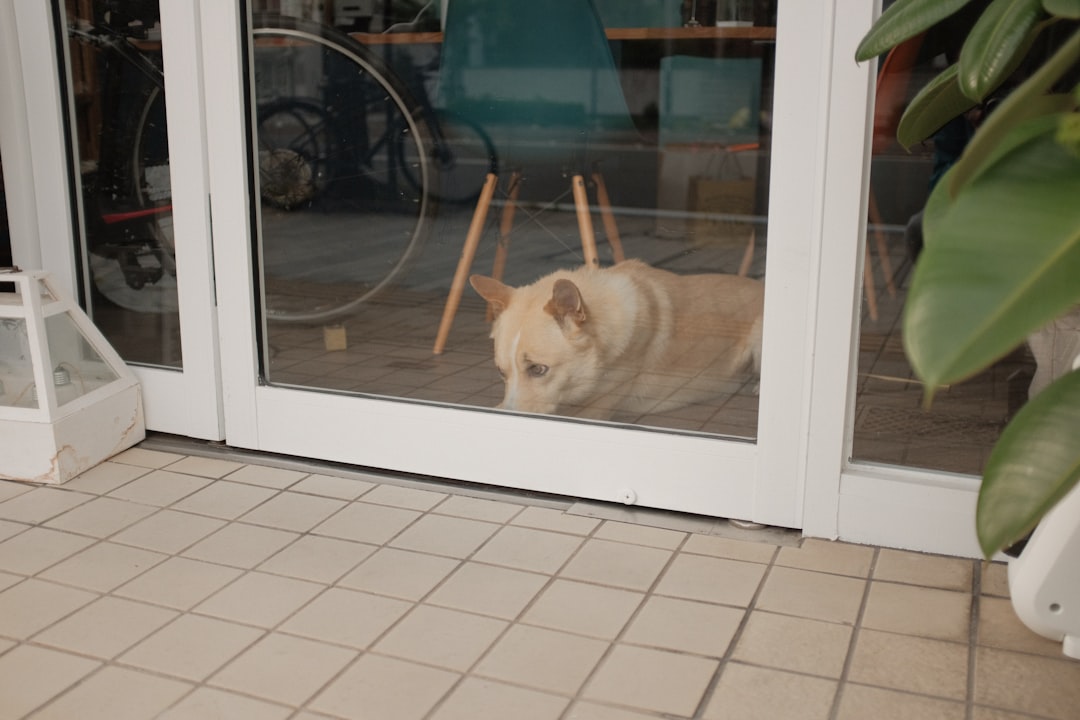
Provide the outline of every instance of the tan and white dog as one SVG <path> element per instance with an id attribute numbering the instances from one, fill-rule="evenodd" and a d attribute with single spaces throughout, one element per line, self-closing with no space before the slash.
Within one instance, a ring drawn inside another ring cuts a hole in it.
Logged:
<path id="1" fill-rule="evenodd" d="M 494 308 L 495 320 L 492 330 L 496 364 L 505 382 L 504 409 L 605 419 L 621 414 L 659 412 L 732 393 L 760 372 L 764 284 L 758 280 L 726 274 L 678 275 L 631 259 L 604 270 L 585 267 L 570 271 L 560 270 L 525 287 L 513 288 L 487 276 L 472 275 L 470 284 Z"/>

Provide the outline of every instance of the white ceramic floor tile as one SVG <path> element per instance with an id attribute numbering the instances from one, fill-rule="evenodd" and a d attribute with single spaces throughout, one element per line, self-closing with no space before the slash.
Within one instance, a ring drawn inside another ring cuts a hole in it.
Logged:
<path id="1" fill-rule="evenodd" d="M 291 705 L 301 705 L 343 669 L 356 655 L 355 651 L 306 639 L 278 634 L 270 634 L 238 657 L 211 678 L 210 684 L 269 700 Z"/>
<path id="2" fill-rule="evenodd" d="M 774 567 L 762 588 L 756 607 L 762 610 L 854 625 L 857 619 L 866 588 L 866 579 L 813 572 L 783 567 Z"/>
<path id="3" fill-rule="evenodd" d="M 37 486 L 26 483 L 0 479 L 0 502 L 2 502 L 23 494 L 30 492 Z"/>
<path id="4" fill-rule="evenodd" d="M 475 668 L 474 673 L 481 676 L 527 686 L 536 689 L 572 696 L 578 691 L 608 649 L 609 642 L 544 628 L 516 625 L 509 629 Z"/>
<path id="5" fill-rule="evenodd" d="M 374 546 L 332 538 L 309 535 L 304 535 L 298 540 L 285 548 L 258 566 L 261 571 L 304 579 L 322 583 L 333 583 L 370 556 L 376 550 Z"/>
<path id="6" fill-rule="evenodd" d="M 94 498 L 93 495 L 68 491 L 49 487 L 39 487 L 30 491 L 16 496 L 0 503 L 0 519 L 4 519 L 31 524 L 42 523 Z"/>
<path id="7" fill-rule="evenodd" d="M 748 606 L 758 588 L 767 568 L 761 564 L 681 553 L 674 560 L 656 586 L 655 593 L 684 598 L 744 607 Z"/>
<path id="8" fill-rule="evenodd" d="M 483 654 L 508 625 L 505 621 L 437 607 L 418 605 L 374 646 L 374 650 L 380 653 L 461 672 L 467 671 Z"/>
<path id="9" fill-rule="evenodd" d="M 34 642 L 77 653 L 105 659 L 113 658 L 171 620 L 178 614 L 174 611 L 120 598 L 104 597 L 79 610 L 33 637 Z"/>
<path id="10" fill-rule="evenodd" d="M 232 523 L 213 533 L 183 552 L 185 557 L 245 568 L 252 568 L 263 562 L 294 541 L 300 536 L 296 533 L 274 529 L 236 523 Z"/>
<path id="11" fill-rule="evenodd" d="M 757 665 L 832 678 L 840 678 L 850 643 L 852 627 L 814 620 L 755 611 L 751 615 L 732 655 L 734 659 Z"/>
<path id="12" fill-rule="evenodd" d="M 970 633 L 969 621 L 971 600 L 969 594 L 929 588 L 874 581 L 871 585 L 862 621 L 865 627 L 887 631 L 966 643 Z"/>
<path id="13" fill-rule="evenodd" d="M 466 562 L 425 600 L 432 604 L 507 619 L 515 619 L 549 579 L 545 576 L 504 568 Z"/>
<path id="14" fill-rule="evenodd" d="M 163 554 L 108 542 L 101 542 L 78 553 L 42 572 L 38 577 L 101 592 L 110 591 L 167 559 Z"/>
<path id="15" fill-rule="evenodd" d="M 602 521 L 598 519 L 576 515 L 569 515 L 562 510 L 549 508 L 532 506 L 526 508 L 512 520 L 510 524 L 578 535 L 589 535 Z"/>
<path id="16" fill-rule="evenodd" d="M 624 642 L 719 658 L 724 656 L 745 614 L 741 609 L 667 597 L 653 596 L 648 599 L 620 640 Z"/>
<path id="17" fill-rule="evenodd" d="M 682 548 L 682 552 L 768 564 L 777 552 L 777 546 L 762 542 L 751 542 L 711 535 L 692 534 Z"/>
<path id="18" fill-rule="evenodd" d="M 847 684 L 842 691 L 837 720 L 863 720 L 871 716 L 876 720 L 909 720 L 914 717 L 923 720 L 962 720 L 965 716 L 964 704 L 853 684 Z"/>
<path id="19" fill-rule="evenodd" d="M 270 628 L 280 623 L 322 591 L 323 586 L 300 580 L 254 572 L 245 575 L 195 607 L 196 612 L 228 620 Z"/>
<path id="20" fill-rule="evenodd" d="M 70 720 L 75 717 L 81 720 L 144 720 L 155 717 L 190 691 L 191 686 L 182 682 L 120 667 L 105 667 L 50 704 L 34 715 L 34 720 Z"/>
<path id="21" fill-rule="evenodd" d="M 290 492 L 283 492 L 245 514 L 240 519 L 244 522 L 299 532 L 306 532 L 346 505 L 346 501 Z"/>
<path id="22" fill-rule="evenodd" d="M 808 570 L 861 577 L 866 577 L 869 573 L 874 554 L 874 548 L 870 547 L 816 539 L 804 539 L 800 547 L 785 547 L 781 548 L 776 561 L 778 565 Z"/>
<path id="23" fill-rule="evenodd" d="M 98 667 L 98 661 L 32 645 L 22 645 L 0 656 L 0 715 L 6 718 L 20 718 L 51 699 L 73 685 Z"/>
<path id="24" fill-rule="evenodd" d="M 314 711 L 328 713 L 340 718 L 360 720 L 371 718 L 402 720 L 421 720 L 459 679 L 457 674 L 396 659 L 369 654 L 361 657 L 307 706 Z"/>
<path id="25" fill-rule="evenodd" d="M 238 569 L 180 557 L 173 557 L 117 589 L 113 594 L 187 611 L 244 573 Z"/>
<path id="26" fill-rule="evenodd" d="M 122 463 L 147 468 L 160 468 L 176 462 L 186 456 L 173 453 L 146 449 L 139 447 L 133 447 L 111 458 L 111 462 Z"/>
<path id="27" fill-rule="evenodd" d="M 0 636 L 18 639 L 25 639 L 96 599 L 98 594 L 31 578 L 0 592 Z"/>
<path id="28" fill-rule="evenodd" d="M 60 531 L 37 527 L 33 527 L 0 543 L 0 570 L 23 575 L 33 575 L 73 555 L 94 543 L 94 539 Z"/>
<path id="29" fill-rule="evenodd" d="M 169 470 L 203 477 L 219 479 L 244 467 L 243 463 L 221 459 L 186 456 L 167 466 Z"/>
<path id="30" fill-rule="evenodd" d="M 339 581 L 342 586 L 410 600 L 419 600 L 446 578 L 460 564 L 458 560 L 390 548 L 382 548 Z"/>
<path id="31" fill-rule="evenodd" d="M 237 518 L 276 494 L 276 491 L 268 488 L 222 481 L 217 481 L 176 503 L 172 509 L 231 520 Z"/>
<path id="32" fill-rule="evenodd" d="M 611 640 L 618 636 L 645 596 L 641 593 L 556 578 L 543 592 L 528 609 L 521 620 L 526 623 Z"/>
<path id="33" fill-rule="evenodd" d="M 165 470 L 155 470 L 120 487 L 108 494 L 112 497 L 153 506 L 167 506 L 194 493 L 213 481 L 209 479 Z"/>
<path id="34" fill-rule="evenodd" d="M 327 642 L 341 644 L 360 649 L 366 648 L 412 607 L 408 602 L 341 588 L 331 588 L 296 613 L 280 626 L 279 631 Z"/>
<path id="35" fill-rule="evenodd" d="M 610 520 L 604 522 L 592 536 L 597 538 L 650 546 L 673 550 L 677 549 L 687 537 L 688 533 L 666 529 Z"/>
<path id="36" fill-rule="evenodd" d="M 180 617 L 141 642 L 119 658 L 121 663 L 197 682 L 204 680 L 249 647 L 264 634 L 262 630 L 217 619 L 187 614 Z"/>
<path id="37" fill-rule="evenodd" d="M 441 515 L 428 515 L 421 518 L 404 530 L 389 544 L 397 548 L 448 556 L 462 559 L 468 557 L 499 529 L 499 525 L 478 521 Z"/>
<path id="38" fill-rule="evenodd" d="M 369 504 L 361 502 L 353 502 L 311 530 L 315 534 L 380 545 L 385 543 L 418 518 L 421 514 L 416 511 Z"/>
<path id="39" fill-rule="evenodd" d="M 874 579 L 913 584 L 967 592 L 971 592 L 974 567 L 973 561 L 965 558 L 947 557 L 889 549 L 880 549 L 873 573 Z"/>
<path id="40" fill-rule="evenodd" d="M 386 484 L 381 484 L 364 495 L 365 502 L 422 511 L 427 511 L 434 507 L 447 498 L 447 494 L 431 491 Z"/>
<path id="41" fill-rule="evenodd" d="M 375 487 L 375 483 L 351 478 L 346 478 L 317 474 L 313 474 L 301 480 L 290 488 L 293 492 L 299 492 L 351 501 L 356 499 Z"/>
<path id="42" fill-rule="evenodd" d="M 434 513 L 498 523 L 504 523 L 509 521 L 522 510 L 523 506 L 511 503 L 459 495 L 451 495 L 434 509 Z"/>
<path id="43" fill-rule="evenodd" d="M 164 509 L 151 516 L 138 522 L 112 537 L 109 541 L 170 554 L 178 553 L 224 526 L 225 521 L 214 518 Z"/>
<path id="44" fill-rule="evenodd" d="M 64 485 L 65 489 L 101 495 L 109 492 L 147 473 L 149 468 L 130 464 L 123 464 L 112 461 L 108 461 L 93 467 L 68 481 Z"/>
<path id="45" fill-rule="evenodd" d="M 255 465 L 247 465 L 227 474 L 228 480 L 278 489 L 290 487 L 306 477 L 307 473 L 292 470 Z"/>
<path id="46" fill-rule="evenodd" d="M 156 511 L 156 508 L 131 502 L 104 497 L 100 497 L 75 508 L 49 521 L 45 526 L 99 538 L 105 538 L 135 523 Z"/>
<path id="47" fill-rule="evenodd" d="M 510 717 L 516 720 L 558 720 L 568 703 L 568 698 L 479 678 L 470 678 L 465 679 L 449 696 L 432 716 L 432 720 L 505 720 Z"/>
<path id="48" fill-rule="evenodd" d="M 730 662 L 724 669 L 719 683 L 710 700 L 703 716 L 705 720 L 778 720 L 782 718 L 798 718 L 802 720 L 828 720 L 837 686 L 835 681 Z"/>
<path id="49" fill-rule="evenodd" d="M 283 720 L 291 715 L 292 709 L 284 706 L 272 704 L 213 688 L 202 687 L 197 689 L 175 706 L 160 716 L 157 720 L 239 720 L 243 719 L 260 720 Z"/>
<path id="50" fill-rule="evenodd" d="M 21 523 L 5 520 L 0 520 L 0 542 L 1 542 L 20 533 L 25 531 L 31 527 L 29 524 Z"/>
<path id="51" fill-rule="evenodd" d="M 562 570 L 560 574 L 567 578 L 643 591 L 649 589 L 670 559 L 672 551 L 657 548 L 619 543 L 603 540 L 588 540 Z"/>
<path id="52" fill-rule="evenodd" d="M 582 543 L 582 538 L 574 536 L 528 528 L 509 526 L 502 528 L 492 537 L 473 555 L 471 560 L 549 574 L 557 572 Z"/>
<path id="53" fill-rule="evenodd" d="M 583 698 L 688 717 L 694 713 L 719 665 L 717 661 L 654 649 L 617 645 L 605 659 L 585 688 Z"/>
<path id="54" fill-rule="evenodd" d="M 646 714 L 618 707 L 610 706 L 588 701 L 579 701 L 573 705 L 563 720 L 657 720 L 658 716 L 652 713 Z"/>

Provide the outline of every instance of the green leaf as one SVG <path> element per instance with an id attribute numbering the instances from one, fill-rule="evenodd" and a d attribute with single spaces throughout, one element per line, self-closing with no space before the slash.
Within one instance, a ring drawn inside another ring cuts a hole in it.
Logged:
<path id="1" fill-rule="evenodd" d="M 956 173 L 950 177 L 950 192 L 974 180 L 983 169 L 1012 148 L 1049 128 L 1058 128 L 1074 105 L 1073 97 L 1065 94 L 1054 94 L 1035 97 L 1011 117 L 1012 125 L 1007 127 L 1003 124 L 986 126 L 979 131 L 988 133 L 983 137 L 975 136 L 956 165 Z"/>
<path id="2" fill-rule="evenodd" d="M 1018 136 L 1029 135 L 1022 143 L 1009 138 L 1007 148 L 953 199 L 948 198 L 948 177 L 938 184 L 928 201 L 924 221 L 926 244 L 915 269 L 903 319 L 905 349 L 916 373 L 927 385 L 929 395 L 935 387 L 966 379 L 1017 346 L 1031 333 L 1080 300 L 1080 189 L 1080 159 L 1067 152 L 1054 140 L 1055 118 L 1038 119 L 1042 131 L 1030 139 L 1031 128 L 1017 128 Z"/>
<path id="3" fill-rule="evenodd" d="M 927 139 L 954 117 L 971 109 L 976 103 L 962 93 L 957 82 L 958 65 L 953 64 L 932 80 L 917 93 L 903 113 L 897 128 L 897 139 L 906 148 Z"/>
<path id="4" fill-rule="evenodd" d="M 1080 478 L 1080 444 L 1077 440 L 1080 423 L 1080 371 L 1074 371 L 1056 380 L 1027 403 L 1004 430 L 988 461 L 977 503 L 976 528 L 981 549 L 987 558 L 1025 537 L 1048 511 L 1075 486 Z"/>
<path id="5" fill-rule="evenodd" d="M 876 57 L 907 39 L 915 36 L 961 9 L 970 0 L 898 0 L 884 11 L 861 42 L 856 51 L 856 60 L 860 62 Z"/>
<path id="6" fill-rule="evenodd" d="M 961 50 L 958 79 L 962 92 L 971 99 L 980 102 L 999 86 L 1018 65 L 1029 48 L 1034 38 L 1032 31 L 1043 17 L 1042 0 L 993 0 L 972 28 Z"/>
<path id="7" fill-rule="evenodd" d="M 1080 51 L 1080 30 L 1078 30 L 1030 77 L 1008 95 L 980 127 L 954 168 L 949 184 L 950 191 L 954 196 L 975 175 L 992 148 L 1007 134 L 1020 123 L 1046 111 L 1046 106 L 1041 104 L 1038 98 L 1047 92 L 1075 63 Z"/>
<path id="8" fill-rule="evenodd" d="M 1080 19 L 1080 0 L 1043 0 L 1043 6 L 1046 12 L 1053 15 L 1070 19 Z"/>

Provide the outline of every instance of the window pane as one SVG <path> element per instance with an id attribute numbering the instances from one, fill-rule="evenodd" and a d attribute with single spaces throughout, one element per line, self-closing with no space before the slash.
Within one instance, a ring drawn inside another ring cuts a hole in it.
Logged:
<path id="1" fill-rule="evenodd" d="M 936 391 L 931 409 L 922 407 L 923 387 L 916 379 L 904 353 L 901 323 L 902 306 L 922 248 L 922 210 L 931 189 L 960 155 L 980 121 L 1021 77 L 1009 81 L 985 103 L 948 123 L 927 140 L 905 151 L 895 140 L 897 121 L 916 92 L 956 60 L 959 48 L 985 3 L 975 3 L 937 28 L 911 39 L 879 60 L 866 258 L 869 268 L 865 278 L 853 448 L 853 459 L 980 475 L 1001 429 L 1037 388 L 1031 384 L 1037 366 L 1029 348 L 1023 346 L 973 378 Z"/>
<path id="2" fill-rule="evenodd" d="M 114 348 L 129 362 L 179 368 L 181 361 L 172 222 L 172 209 L 159 12 L 157 0 L 68 2 L 64 3 L 71 84 L 68 92 L 75 119 L 72 144 L 76 157 L 85 261 L 89 278 L 88 312 Z"/>
<path id="3" fill-rule="evenodd" d="M 301 3 L 255 2 L 252 32 L 255 160 L 260 199 L 260 273 L 265 378 L 270 384 L 628 423 L 646 427 L 756 437 L 769 169 L 776 4 L 585 0 L 511 4 L 486 0 L 454 0 L 443 18 L 438 3 L 393 3 L 390 15 L 363 3 L 349 9 Z"/>

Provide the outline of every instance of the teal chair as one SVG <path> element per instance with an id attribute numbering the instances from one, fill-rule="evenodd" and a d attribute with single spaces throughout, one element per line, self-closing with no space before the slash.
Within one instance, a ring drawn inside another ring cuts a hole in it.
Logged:
<path id="1" fill-rule="evenodd" d="M 550 177 L 560 178 L 562 194 L 573 196 L 585 264 L 599 265 L 585 177 L 594 187 L 607 238 L 617 262 L 624 257 L 603 178 L 588 149 L 597 142 L 637 141 L 637 133 L 630 115 L 604 29 L 592 0 L 450 0 L 447 13 L 436 105 L 449 117 L 460 117 L 480 127 L 490 137 L 497 152 L 498 167 L 504 169 L 503 206 L 493 276 L 501 280 L 523 183 L 531 188 L 552 185 Z M 444 350 L 500 178 L 497 172 L 488 175 L 475 210 L 445 306 L 434 347 L 435 355 Z"/>

